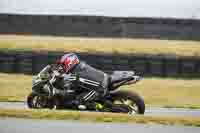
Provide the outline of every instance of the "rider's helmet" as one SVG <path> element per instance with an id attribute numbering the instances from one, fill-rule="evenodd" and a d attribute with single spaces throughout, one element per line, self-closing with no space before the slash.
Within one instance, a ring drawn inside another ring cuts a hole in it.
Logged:
<path id="1" fill-rule="evenodd" d="M 67 73 L 71 70 L 78 64 L 79 64 L 80 60 L 79 62 L 79 59 L 75 53 L 68 53 L 70 54 L 66 54 L 61 57 L 57 62 L 57 63 L 62 65 L 64 69 L 65 72 Z"/>

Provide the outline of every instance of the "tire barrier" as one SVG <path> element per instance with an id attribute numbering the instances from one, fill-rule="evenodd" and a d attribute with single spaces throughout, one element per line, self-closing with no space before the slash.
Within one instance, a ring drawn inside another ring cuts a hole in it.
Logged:
<path id="1" fill-rule="evenodd" d="M 127 17 L 129 18 L 123 17 L 124 18 L 116 17 L 90 16 L 69 16 L 37 15 L 24 15 L 4 14 L 0 14 L 0 34 L 14 34 L 37 35 L 47 35 L 64 36 L 99 37 L 111 37 L 134 38 L 154 38 L 159 39 L 182 40 L 200 40 L 200 20 L 188 19 L 152 18 L 135 18 Z"/>
<path id="2" fill-rule="evenodd" d="M 200 77 L 200 57 L 181 57 L 166 55 L 142 55 L 136 54 L 138 55 L 131 54 L 127 55 L 121 54 L 99 54 L 81 53 L 77 53 L 81 60 L 85 61 L 92 66 L 105 71 L 109 73 L 115 70 L 134 70 L 138 73 L 145 76 L 149 76 L 172 77 Z M 61 52 L 28 52 L 0 51 L 0 72 L 11 73 L 15 73 L 34 74 L 38 73 L 45 65 L 53 63 L 62 55 L 65 53 Z"/>

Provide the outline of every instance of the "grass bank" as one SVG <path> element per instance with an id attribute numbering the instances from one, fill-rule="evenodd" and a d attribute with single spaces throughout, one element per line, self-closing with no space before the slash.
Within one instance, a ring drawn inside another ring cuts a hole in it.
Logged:
<path id="1" fill-rule="evenodd" d="M 144 99 L 146 104 L 151 106 L 172 107 L 196 108 L 200 108 L 200 95 L 199 97 L 200 91 L 200 83 L 199 85 L 200 80 L 194 79 L 183 79 L 161 78 L 144 78 L 143 80 L 134 85 L 127 86 L 123 86 L 121 89 L 127 90 L 134 91 L 138 92 Z M 32 76 L 25 75 L 21 74 L 8 74 L 0 73 L 0 101 L 25 101 L 27 96 L 31 91 Z"/>
<path id="2" fill-rule="evenodd" d="M 58 120 L 77 120 L 95 122 L 104 122 L 131 123 L 153 124 L 173 125 L 195 126 L 200 126 L 200 118 L 196 117 L 162 117 L 142 116 L 138 115 L 132 116 L 124 114 L 107 113 L 95 112 L 88 112 L 68 111 L 64 111 L 58 110 L 60 111 L 52 110 L 31 110 L 13 109 L 0 109 L 0 117 L 9 117 L 24 118 L 39 119 Z"/>
<path id="3" fill-rule="evenodd" d="M 77 52 L 83 52 L 98 53 L 96 52 L 103 53 L 115 53 L 130 54 L 141 53 L 158 55 L 159 54 L 173 54 L 179 56 L 200 56 L 200 42 L 198 41 L 177 41 L 146 39 L 127 39 L 95 38 L 84 38 L 72 37 L 74 38 L 66 37 L 53 37 L 27 36 L 5 35 L 0 35 L 0 49 L 13 50 L 32 50 L 39 51 L 37 50 L 58 51 L 65 51 L 70 52 L 68 51 Z"/>

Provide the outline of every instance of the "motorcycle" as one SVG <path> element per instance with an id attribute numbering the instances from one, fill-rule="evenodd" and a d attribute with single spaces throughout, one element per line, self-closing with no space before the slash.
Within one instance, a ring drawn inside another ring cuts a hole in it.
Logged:
<path id="1" fill-rule="evenodd" d="M 29 108 L 40 109 L 44 108 L 55 109 L 68 109 L 83 110 L 83 108 L 79 108 L 75 106 L 73 102 L 79 94 L 83 93 L 86 90 L 79 84 L 84 83 L 94 83 L 94 81 L 88 81 L 87 79 L 83 79 L 77 75 L 71 75 L 68 81 L 72 82 L 73 86 L 72 88 L 65 88 L 63 82 L 62 78 L 59 76 L 60 74 L 61 67 L 54 65 L 47 65 L 42 71 L 37 74 L 37 76 L 33 77 L 32 92 L 28 95 L 27 100 L 27 104 Z M 105 112 L 126 113 L 129 114 L 144 114 L 145 110 L 145 104 L 143 98 L 133 91 L 118 90 L 120 86 L 133 84 L 141 80 L 140 76 L 136 75 L 134 71 L 115 71 L 109 75 L 109 79 L 108 92 L 104 97 L 98 100 L 95 100 L 86 104 L 86 110 L 84 107 L 84 110 L 92 111 Z M 63 90 L 66 93 L 62 96 L 58 95 L 54 95 L 54 88 Z"/>

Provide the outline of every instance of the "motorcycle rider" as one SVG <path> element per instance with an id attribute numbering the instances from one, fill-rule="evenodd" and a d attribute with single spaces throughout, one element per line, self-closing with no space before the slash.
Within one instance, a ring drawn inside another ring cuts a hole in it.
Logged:
<path id="1" fill-rule="evenodd" d="M 72 77 L 71 75 L 78 75 L 79 79 L 79 85 L 80 85 L 87 90 L 82 94 L 78 95 L 76 100 L 74 101 L 78 107 L 79 108 L 86 109 L 85 103 L 86 105 L 86 103 L 95 99 L 98 99 L 106 95 L 106 94 L 108 87 L 109 78 L 108 74 L 107 74 L 102 71 L 96 69 L 89 65 L 83 61 L 81 61 L 75 53 L 67 53 L 69 54 L 64 54 L 57 62 L 57 64 L 62 66 L 64 73 L 63 75 L 64 79 L 64 86 L 65 88 L 69 88 L 72 87 L 72 82 L 68 82 L 71 80 L 76 80 L 76 77 Z M 57 89 L 56 92 L 61 94 L 65 93 L 61 90 Z"/>

